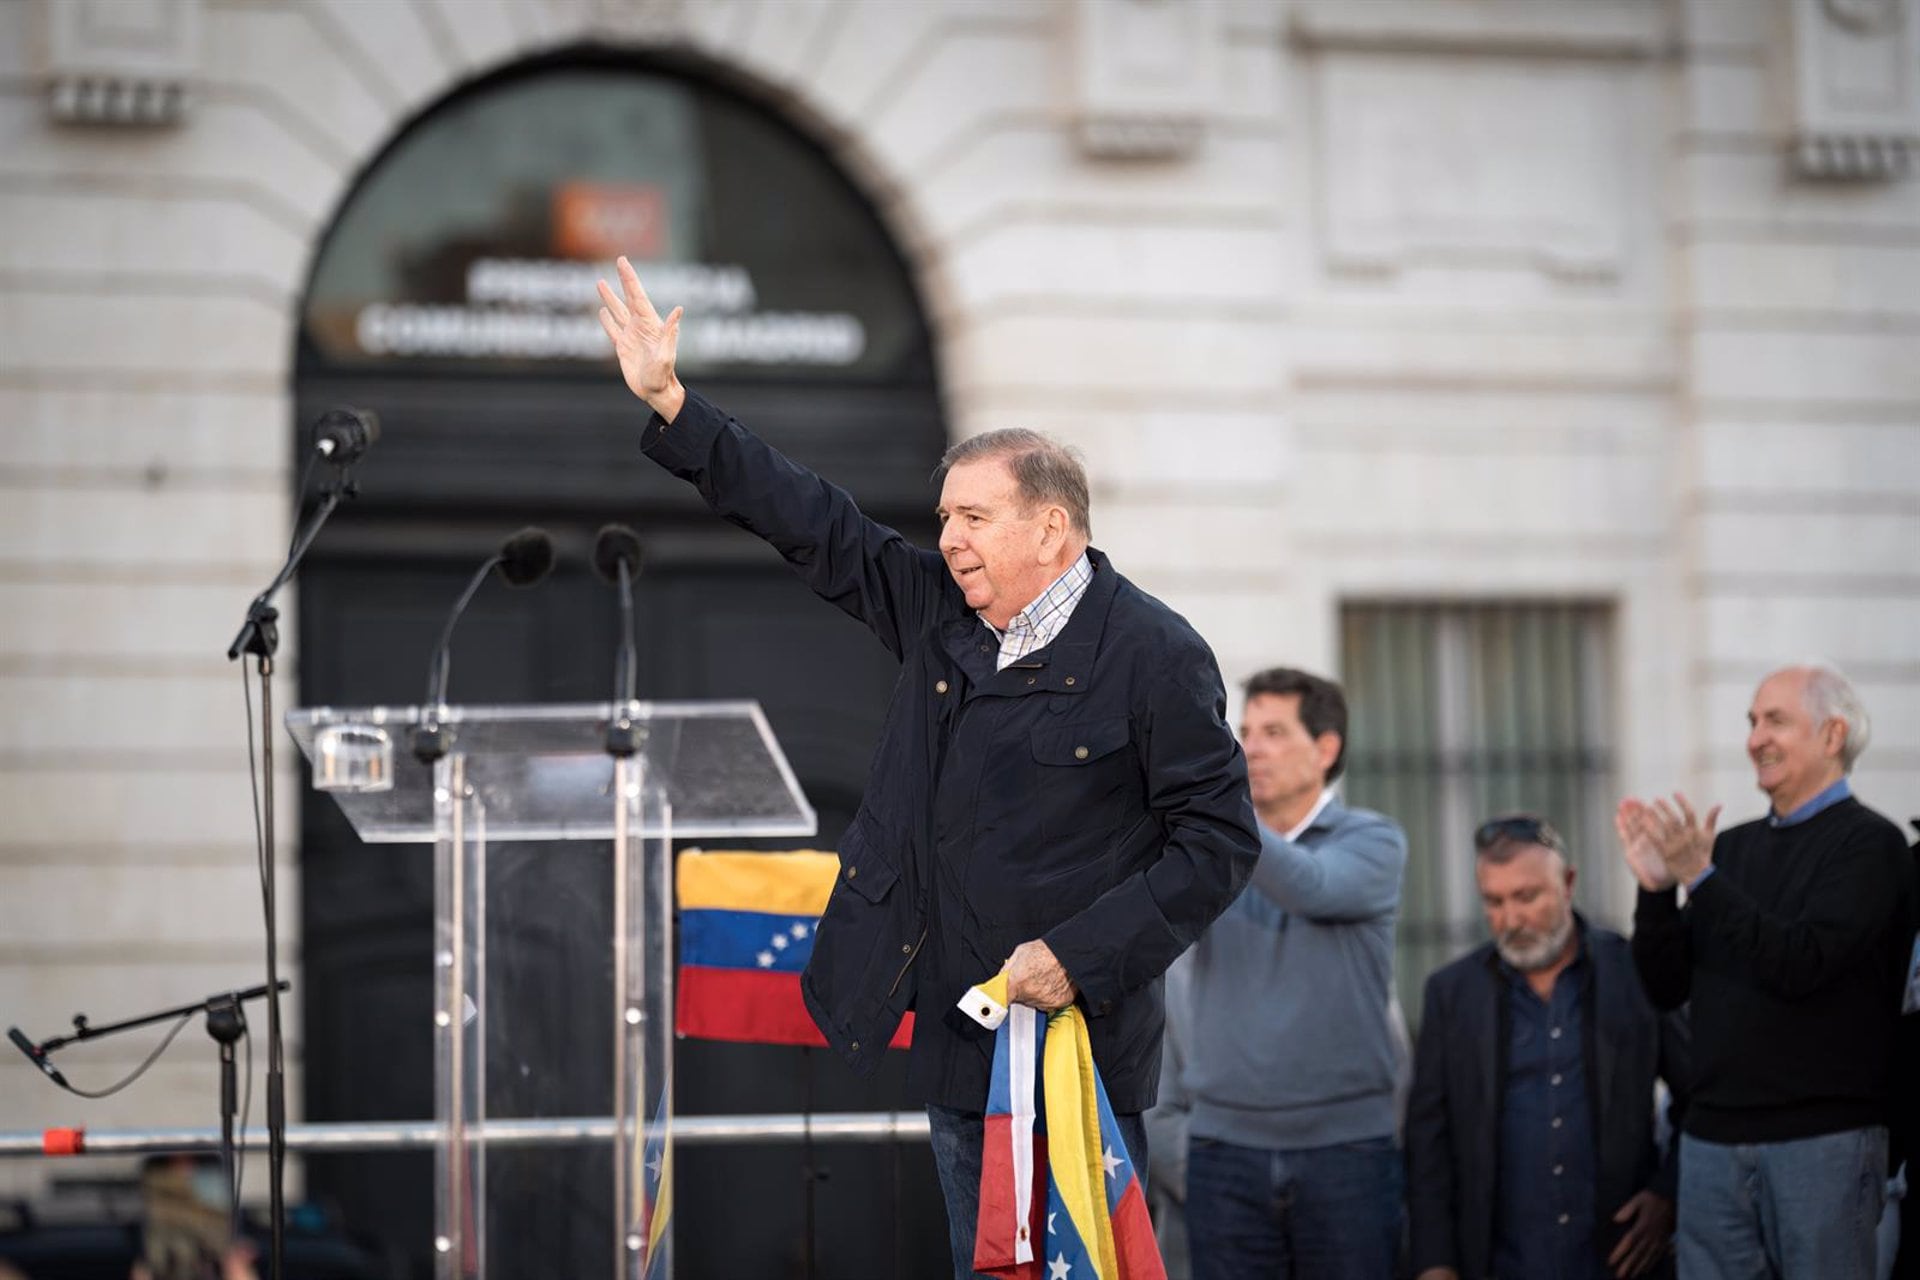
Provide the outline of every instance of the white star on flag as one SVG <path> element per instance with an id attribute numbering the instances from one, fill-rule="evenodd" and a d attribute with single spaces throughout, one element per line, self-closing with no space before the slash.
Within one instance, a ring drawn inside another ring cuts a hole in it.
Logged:
<path id="1" fill-rule="evenodd" d="M 659 1154 L 655 1154 L 651 1159 L 647 1161 L 645 1166 L 656 1180 L 660 1177 L 662 1166 L 662 1159 Z"/>
<path id="2" fill-rule="evenodd" d="M 789 946 L 788 938 L 784 935 L 777 934 L 772 937 L 771 944 L 776 950 L 784 950 Z"/>
<path id="3" fill-rule="evenodd" d="M 803 923 L 794 923 L 790 929 L 790 933 L 796 940 L 805 938 L 809 931 L 809 926 Z"/>
<path id="4" fill-rule="evenodd" d="M 1115 1155 L 1112 1147 L 1108 1146 L 1104 1152 L 1102 1162 L 1105 1167 L 1107 1177 L 1112 1178 L 1116 1176 L 1116 1170 L 1127 1162 Z"/>
<path id="5" fill-rule="evenodd" d="M 1066 1280 L 1072 1270 L 1071 1266 L 1064 1257 L 1064 1252 L 1055 1257 L 1048 1265 L 1051 1273 L 1050 1280 Z"/>
<path id="6" fill-rule="evenodd" d="M 774 964 L 775 958 L 771 951 L 762 951 L 757 954 L 756 959 L 759 966 L 764 968 L 770 967 Z"/>

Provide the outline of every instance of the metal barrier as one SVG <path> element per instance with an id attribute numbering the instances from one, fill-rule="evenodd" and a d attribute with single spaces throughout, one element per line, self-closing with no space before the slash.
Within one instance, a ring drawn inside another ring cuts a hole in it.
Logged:
<path id="1" fill-rule="evenodd" d="M 925 1141 L 930 1133 L 925 1112 L 850 1112 L 675 1116 L 671 1123 L 673 1143 L 689 1145 L 726 1145 L 760 1143 Z M 143 1154 L 219 1150 L 219 1129 L 153 1129 L 0 1131 L 0 1157 Z M 286 1128 L 289 1151 L 327 1152 L 433 1149 L 446 1138 L 445 1126 L 435 1121 L 295 1123 Z M 467 1140 L 514 1147 L 559 1146 L 613 1140 L 615 1128 L 613 1117 L 490 1120 L 464 1129 Z M 236 1137 L 243 1148 L 265 1150 L 265 1129 L 249 1129 Z M 59 1134 L 68 1150 L 54 1150 L 48 1135 Z"/>

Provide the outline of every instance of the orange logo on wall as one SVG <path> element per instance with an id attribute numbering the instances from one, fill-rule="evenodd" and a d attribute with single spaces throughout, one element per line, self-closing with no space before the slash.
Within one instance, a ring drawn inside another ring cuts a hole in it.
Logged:
<path id="1" fill-rule="evenodd" d="M 571 181 L 554 188 L 552 205 L 553 247 L 557 257 L 581 259 L 603 259 L 623 253 L 636 258 L 663 257 L 668 247 L 668 212 L 664 194 L 658 186 L 622 185 Z"/>

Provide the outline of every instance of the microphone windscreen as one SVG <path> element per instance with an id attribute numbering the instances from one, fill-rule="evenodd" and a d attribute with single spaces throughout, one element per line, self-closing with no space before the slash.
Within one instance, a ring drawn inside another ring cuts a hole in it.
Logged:
<path id="1" fill-rule="evenodd" d="M 627 562 L 629 578 L 635 578 L 639 575 L 642 557 L 642 549 L 639 537 L 630 527 L 619 524 L 609 524 L 602 527 L 597 534 L 592 555 L 593 568 L 597 574 L 609 583 L 617 585 L 619 578 L 618 563 L 623 559 Z"/>
<path id="2" fill-rule="evenodd" d="M 545 530 L 530 525 L 512 535 L 501 547 L 498 571 L 502 579 L 511 587 L 526 587 L 538 582 L 549 573 L 556 561 L 552 539 Z"/>

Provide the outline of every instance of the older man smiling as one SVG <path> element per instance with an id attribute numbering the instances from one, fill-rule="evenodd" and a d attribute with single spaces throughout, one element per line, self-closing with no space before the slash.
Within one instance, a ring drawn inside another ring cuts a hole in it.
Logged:
<path id="1" fill-rule="evenodd" d="M 1763 1276 L 1869 1280 L 1875 1269 L 1874 1224 L 1880 1216 L 1885 1185 L 1896 1022 L 1915 912 L 1912 863 L 1897 827 L 1852 797 L 1847 776 L 1869 740 L 1869 719 L 1854 688 L 1831 667 L 1812 665 L 1777 670 L 1760 683 L 1750 707 L 1747 750 L 1771 813 L 1715 836 L 1717 805 L 1701 817 L 1683 795 L 1649 804 L 1629 798 L 1616 816 L 1625 856 L 1641 887 L 1632 949 L 1649 996 L 1662 1009 L 1691 1004 L 1696 1074 L 1682 1141 L 1678 1249 L 1682 1280 Z"/>

